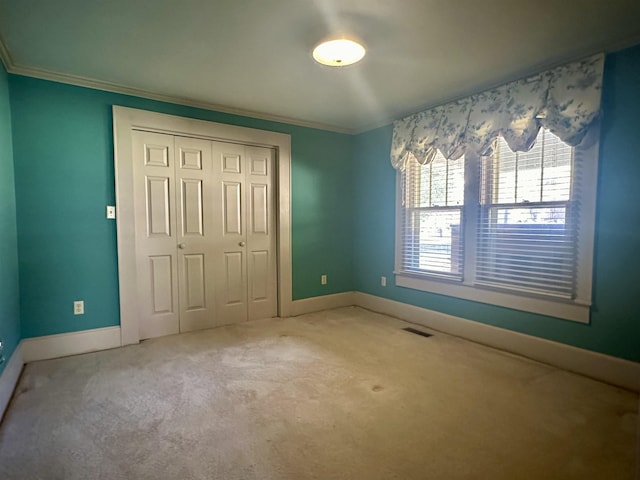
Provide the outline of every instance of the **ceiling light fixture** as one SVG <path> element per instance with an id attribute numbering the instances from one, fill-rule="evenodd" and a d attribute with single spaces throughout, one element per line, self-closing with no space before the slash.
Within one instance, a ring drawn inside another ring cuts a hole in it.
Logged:
<path id="1" fill-rule="evenodd" d="M 346 39 L 337 39 L 324 42 L 317 45 L 313 51 L 313 58 L 319 63 L 324 65 L 340 67 L 353 64 L 361 60 L 365 55 L 365 48 L 360 44 L 354 41 Z"/>

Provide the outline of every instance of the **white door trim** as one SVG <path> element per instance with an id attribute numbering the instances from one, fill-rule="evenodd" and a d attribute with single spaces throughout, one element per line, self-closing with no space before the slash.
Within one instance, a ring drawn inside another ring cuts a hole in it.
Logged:
<path id="1" fill-rule="evenodd" d="M 121 340 L 122 345 L 139 343 L 137 307 L 137 278 L 135 254 L 135 227 L 133 192 L 132 130 L 141 130 L 200 138 L 212 140 L 275 148 L 277 153 L 277 210 L 278 296 L 278 315 L 282 317 L 290 316 L 292 309 L 292 292 L 290 206 L 291 136 L 286 134 L 211 122 L 117 106 L 113 106 L 114 142 L 116 192 L 118 265 L 120 304 Z"/>

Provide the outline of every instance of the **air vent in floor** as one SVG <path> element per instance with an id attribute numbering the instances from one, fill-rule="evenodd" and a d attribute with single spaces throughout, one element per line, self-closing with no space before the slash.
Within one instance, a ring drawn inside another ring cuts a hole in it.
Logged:
<path id="1" fill-rule="evenodd" d="M 412 333 L 425 337 L 430 337 L 433 335 L 416 329 L 414 328 L 408 327 L 403 329 L 404 330 L 408 332 Z"/>

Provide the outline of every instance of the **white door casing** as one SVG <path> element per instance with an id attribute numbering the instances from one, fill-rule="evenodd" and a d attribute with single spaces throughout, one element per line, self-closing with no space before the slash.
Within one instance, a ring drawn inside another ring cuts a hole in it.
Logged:
<path id="1" fill-rule="evenodd" d="M 246 205 L 261 205 L 260 201 L 273 201 L 276 207 L 272 216 L 266 220 L 276 233 L 271 240 L 277 249 L 267 260 L 263 254 L 264 248 L 259 246 L 254 251 L 260 253 L 256 257 L 250 249 L 252 237 L 251 228 L 247 230 L 245 258 L 253 259 L 247 262 L 246 268 L 260 270 L 266 262 L 277 262 L 277 303 L 277 315 L 290 316 L 292 304 L 290 233 L 290 136 L 285 134 L 196 120 L 123 107 L 113 106 L 116 184 L 118 260 L 122 345 L 137 343 L 140 338 L 140 324 L 138 315 L 139 299 L 136 287 L 141 272 L 136 260 L 135 225 L 133 167 L 132 155 L 135 130 L 187 137 L 189 142 L 199 139 L 248 145 L 245 149 L 245 157 L 262 157 L 258 164 L 271 155 L 273 164 L 271 172 L 274 182 L 271 191 L 261 191 L 260 180 L 253 179 L 251 174 L 247 179 L 247 190 Z M 263 300 L 264 286 L 250 284 L 248 288 L 248 299 L 249 319 L 265 316 L 262 312 L 271 310 L 273 306 Z M 185 269 L 192 268 L 191 273 L 199 271 L 200 252 L 189 250 L 191 239 L 185 243 L 184 252 L 174 254 L 176 271 L 185 275 Z M 190 174 L 177 174 L 178 185 L 183 179 L 188 180 L 186 189 L 191 202 L 198 197 L 197 178 Z M 191 222 L 186 235 L 180 230 L 188 219 L 181 217 L 179 213 L 170 217 L 178 220 L 172 232 L 180 232 L 185 241 L 197 223 Z M 181 146 L 176 145 L 166 150 L 180 161 L 180 148 L 198 151 L 192 144 Z M 197 289 L 189 293 L 181 292 L 196 303 L 202 299 Z M 196 314 L 193 321 L 193 328 L 203 328 Z M 156 195 L 165 187 L 154 185 Z M 256 186 L 251 197 L 252 181 Z M 275 292 L 276 288 L 273 282 L 268 282 Z M 178 285 L 172 285 L 171 290 L 177 296 L 174 290 Z M 178 258 L 183 263 L 179 267 Z M 188 160 L 193 161 L 194 155 Z"/>

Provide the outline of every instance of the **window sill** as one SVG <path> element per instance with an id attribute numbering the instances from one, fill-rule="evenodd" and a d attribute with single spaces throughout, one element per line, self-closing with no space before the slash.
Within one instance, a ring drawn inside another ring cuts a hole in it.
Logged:
<path id="1" fill-rule="evenodd" d="M 509 308 L 578 322 L 583 323 L 589 323 L 590 317 L 590 306 L 576 301 L 557 300 L 504 292 L 456 282 L 440 280 L 400 273 L 395 273 L 395 282 L 397 286 L 434 293 L 477 302 Z"/>

